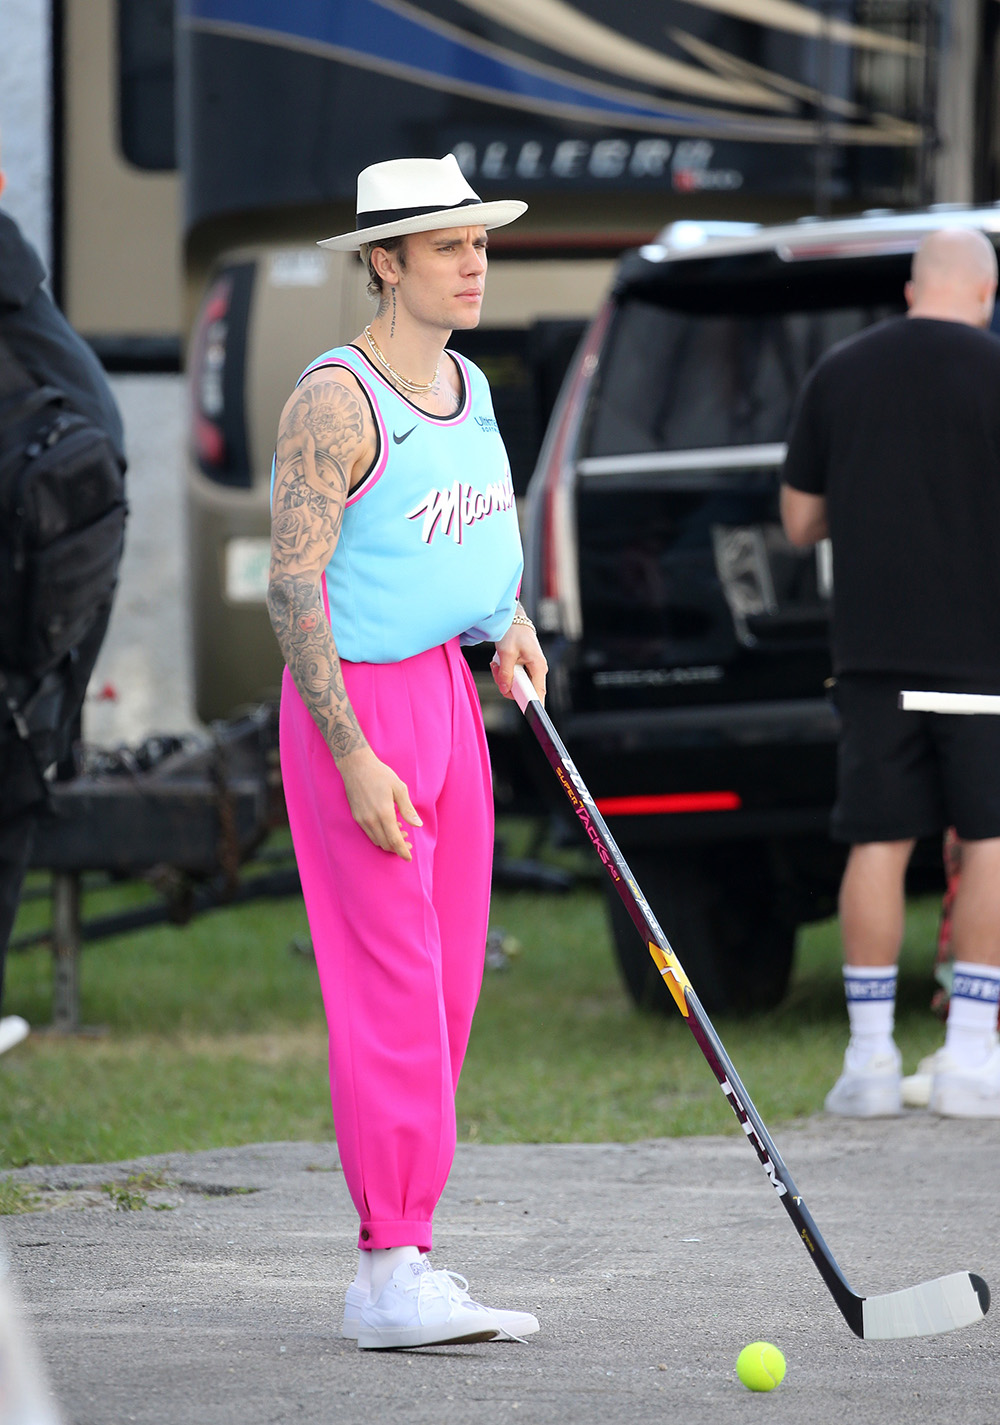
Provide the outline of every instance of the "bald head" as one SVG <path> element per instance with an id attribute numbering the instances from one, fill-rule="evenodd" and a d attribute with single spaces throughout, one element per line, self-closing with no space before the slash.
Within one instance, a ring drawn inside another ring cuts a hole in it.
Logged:
<path id="1" fill-rule="evenodd" d="M 913 258 L 911 279 L 905 290 L 911 316 L 957 321 L 981 327 L 987 327 L 991 320 L 997 284 L 997 259 L 992 244 L 981 232 L 970 229 L 951 228 L 933 232 L 923 239 Z"/>

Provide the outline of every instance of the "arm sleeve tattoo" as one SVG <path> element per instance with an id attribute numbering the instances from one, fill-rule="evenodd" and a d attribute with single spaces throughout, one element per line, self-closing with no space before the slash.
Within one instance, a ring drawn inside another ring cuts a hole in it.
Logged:
<path id="1" fill-rule="evenodd" d="M 353 463 L 365 445 L 365 421 L 361 401 L 346 386 L 335 380 L 315 380 L 301 388 L 283 416 L 278 435 L 272 521 L 271 560 L 267 601 L 272 627 L 298 691 L 337 759 L 367 744 L 346 693 L 340 661 L 322 601 L 321 583 L 324 570 L 338 543 Z"/>

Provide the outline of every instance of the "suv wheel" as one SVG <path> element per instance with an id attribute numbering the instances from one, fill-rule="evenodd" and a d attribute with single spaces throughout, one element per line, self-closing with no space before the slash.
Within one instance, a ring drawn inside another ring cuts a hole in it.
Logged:
<path id="1" fill-rule="evenodd" d="M 767 847 L 759 844 L 635 853 L 630 859 L 630 867 L 708 1014 L 773 1008 L 785 995 L 792 966 L 796 928 L 779 903 L 774 878 L 768 865 Z M 674 1006 L 659 973 L 612 883 L 607 886 L 614 947 L 625 985 L 637 1006 L 667 1013 Z"/>

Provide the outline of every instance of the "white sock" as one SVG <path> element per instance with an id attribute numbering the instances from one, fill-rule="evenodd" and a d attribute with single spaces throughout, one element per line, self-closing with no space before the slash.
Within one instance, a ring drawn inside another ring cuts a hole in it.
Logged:
<path id="1" fill-rule="evenodd" d="M 876 1054 L 894 1054 L 893 1032 L 897 971 L 896 966 L 864 967 L 845 965 L 843 970 L 846 999 L 851 1033 L 845 1063 L 852 1069 L 860 1069 Z"/>
<path id="2" fill-rule="evenodd" d="M 371 1250 L 358 1250 L 358 1268 L 352 1285 L 362 1291 L 367 1299 L 370 1293 L 371 1279 Z"/>
<path id="3" fill-rule="evenodd" d="M 962 1068 L 977 1068 L 986 1062 L 997 1043 L 998 1005 L 1000 1001 L 1000 967 L 957 960 L 954 965 L 952 987 L 948 1013 L 945 1048 L 949 1056 Z"/>
<path id="4" fill-rule="evenodd" d="M 422 1255 L 416 1246 L 402 1246 L 383 1249 L 374 1249 L 369 1253 L 371 1277 L 369 1291 L 371 1301 L 375 1301 L 397 1268 L 402 1265 L 418 1261 Z"/>

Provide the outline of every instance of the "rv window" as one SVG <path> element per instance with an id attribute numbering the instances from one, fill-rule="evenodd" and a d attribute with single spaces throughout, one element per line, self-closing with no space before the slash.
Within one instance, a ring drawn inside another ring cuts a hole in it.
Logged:
<path id="1" fill-rule="evenodd" d="M 174 86 L 175 53 L 174 42 L 174 0 L 118 0 L 119 102 L 119 143 L 125 158 L 139 168 L 162 171 L 176 169 Z"/>

